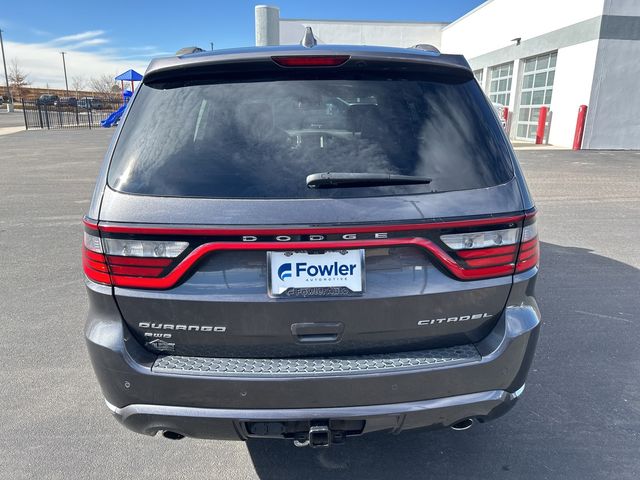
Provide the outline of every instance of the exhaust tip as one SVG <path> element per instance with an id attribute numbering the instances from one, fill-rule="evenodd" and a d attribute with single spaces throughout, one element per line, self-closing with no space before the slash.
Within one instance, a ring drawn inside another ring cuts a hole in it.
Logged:
<path id="1" fill-rule="evenodd" d="M 176 432 L 166 430 L 162 432 L 162 435 L 166 438 L 172 440 L 180 440 L 184 438 L 184 435 L 181 434 Z"/>
<path id="2" fill-rule="evenodd" d="M 451 426 L 451 429 L 457 431 L 462 431 L 467 430 L 473 426 L 474 424 L 474 420 L 470 418 L 462 420 L 456 423 Z"/>

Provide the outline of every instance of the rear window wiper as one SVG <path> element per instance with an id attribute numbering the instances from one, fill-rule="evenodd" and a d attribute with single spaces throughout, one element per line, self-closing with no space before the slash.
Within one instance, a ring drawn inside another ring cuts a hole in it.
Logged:
<path id="1" fill-rule="evenodd" d="M 373 187 L 378 186 L 401 185 L 428 184 L 433 180 L 431 178 L 419 176 L 402 175 L 381 173 L 356 173 L 334 172 L 326 172 L 324 173 L 316 173 L 308 175 L 306 179 L 306 183 L 309 188 L 338 188 L 361 187 Z"/>

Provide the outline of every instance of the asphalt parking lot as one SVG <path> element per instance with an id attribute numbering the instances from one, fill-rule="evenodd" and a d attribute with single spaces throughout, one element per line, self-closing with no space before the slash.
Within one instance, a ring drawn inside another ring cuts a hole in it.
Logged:
<path id="1" fill-rule="evenodd" d="M 407 432 L 399 436 L 381 435 L 351 439 L 346 445 L 326 450 L 297 449 L 285 442 L 209 442 L 186 439 L 179 442 L 141 436 L 123 429 L 109 416 L 89 363 L 82 334 L 86 305 L 80 262 L 81 217 L 86 210 L 103 153 L 113 130 L 29 131 L 0 136 L 0 324 L 2 339 L 2 366 L 0 370 L 0 478 L 180 479 L 296 478 L 367 479 L 397 478 L 462 479 L 528 478 L 543 479 L 640 478 L 640 331 L 638 327 L 640 302 L 640 152 L 519 151 L 519 155 L 541 214 L 542 266 L 537 293 L 544 320 L 538 351 L 523 399 L 508 416 L 464 432 Z"/>
<path id="2" fill-rule="evenodd" d="M 20 111 L 16 111 L 9 113 L 6 110 L 7 106 L 4 104 L 0 106 L 0 136 L 17 132 L 17 131 L 24 130 L 25 125 L 24 114 Z"/>

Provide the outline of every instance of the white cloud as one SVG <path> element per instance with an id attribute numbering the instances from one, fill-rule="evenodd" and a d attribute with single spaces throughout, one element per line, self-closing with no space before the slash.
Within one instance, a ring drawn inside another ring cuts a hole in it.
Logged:
<path id="1" fill-rule="evenodd" d="M 49 43 L 64 43 L 81 41 L 86 40 L 97 37 L 103 36 L 106 33 L 102 30 L 94 30 L 92 31 L 87 31 L 75 34 L 59 37 L 54 39 Z"/>
<path id="2" fill-rule="evenodd" d="M 93 39 L 86 40 L 78 43 L 72 44 L 68 46 L 65 46 L 65 48 L 70 49 L 76 49 L 85 47 L 90 46 L 94 46 L 101 45 L 105 44 L 109 42 L 107 39 L 101 38 L 95 38 Z"/>
<path id="3" fill-rule="evenodd" d="M 108 39 L 102 36 L 106 33 L 102 30 L 94 30 L 92 31 L 87 31 L 55 38 L 46 42 L 46 45 L 67 50 L 74 50 L 103 45 L 109 43 Z"/>
<path id="4" fill-rule="evenodd" d="M 124 56 L 119 56 L 117 50 L 109 49 L 109 53 L 92 52 L 75 50 L 79 44 L 94 39 L 104 32 L 95 31 L 62 37 L 65 41 L 80 42 L 70 46 L 64 46 L 68 78 L 80 75 L 86 79 L 96 76 L 106 74 L 115 76 L 129 69 L 133 69 L 143 74 L 152 56 L 143 54 L 128 60 Z M 8 63 L 16 58 L 22 70 L 29 74 L 29 79 L 32 85 L 38 87 L 43 87 L 47 84 L 53 88 L 64 88 L 64 76 L 60 52 L 62 45 L 58 43 L 20 43 L 5 41 L 5 51 Z M 104 42 L 91 44 L 98 45 Z M 83 35 L 82 39 L 77 37 Z"/>
<path id="5" fill-rule="evenodd" d="M 147 58 L 148 59 L 155 57 L 170 56 L 176 52 L 164 51 L 158 51 L 156 52 L 152 52 L 141 54 L 127 55 L 117 57 L 121 60 L 127 60 L 138 59 L 144 62 Z"/>
<path id="6" fill-rule="evenodd" d="M 29 32 L 35 35 L 40 36 L 50 36 L 51 34 L 50 32 L 43 30 L 42 30 L 35 28 L 29 28 Z"/>

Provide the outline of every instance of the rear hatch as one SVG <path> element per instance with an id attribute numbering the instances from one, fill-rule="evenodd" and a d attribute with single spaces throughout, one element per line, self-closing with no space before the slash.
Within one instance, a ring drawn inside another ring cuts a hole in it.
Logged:
<path id="1" fill-rule="evenodd" d="M 324 56 L 321 65 L 268 58 L 251 63 L 198 66 L 147 76 L 130 107 L 112 155 L 97 228 L 88 222 L 89 243 L 96 236 L 106 257 L 104 270 L 126 323 L 135 337 L 151 351 L 186 355 L 240 357 L 275 357 L 386 352 L 463 344 L 479 340 L 495 325 L 509 295 L 524 218 L 510 147 L 490 106 L 468 69 L 443 64 L 425 56 L 411 62 L 342 56 L 331 65 Z M 368 183 L 308 185 L 308 175 L 336 173 L 402 175 L 401 181 Z M 419 181 L 407 184 L 407 176 Z"/>

